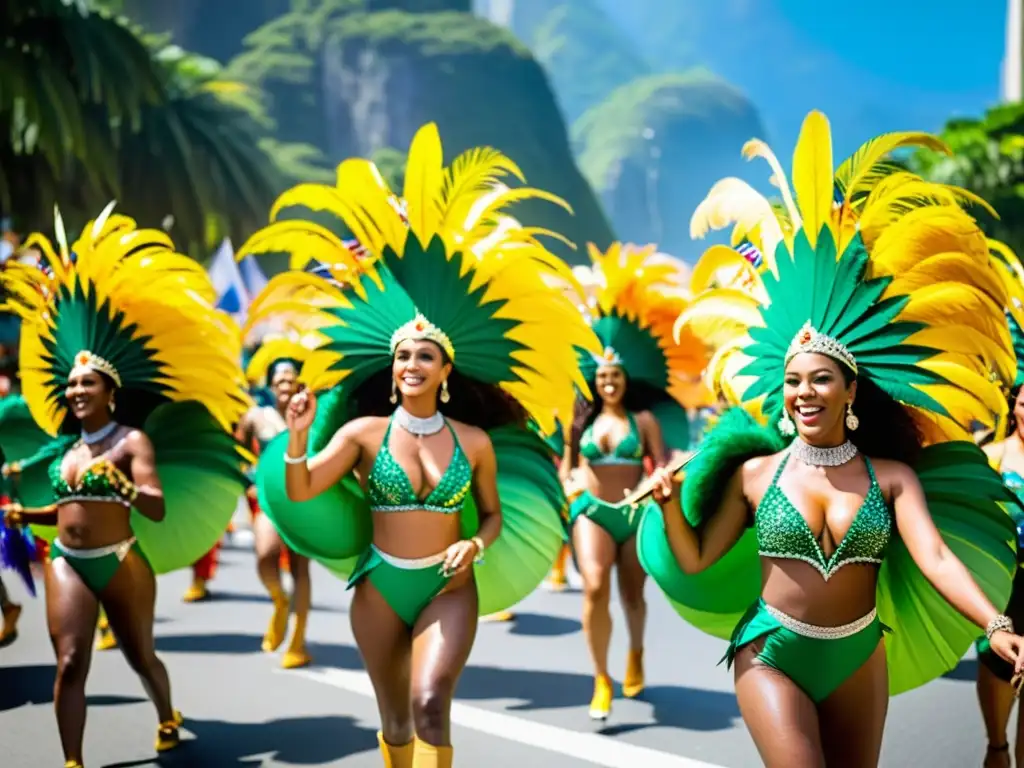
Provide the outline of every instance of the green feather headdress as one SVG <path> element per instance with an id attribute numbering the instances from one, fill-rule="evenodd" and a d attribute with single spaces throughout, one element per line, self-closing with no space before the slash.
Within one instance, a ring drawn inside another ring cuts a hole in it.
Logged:
<path id="1" fill-rule="evenodd" d="M 371 375 L 390 366 L 396 342 L 402 338 L 432 339 L 445 348 L 459 372 L 480 382 L 502 386 L 546 431 L 554 428 L 554 412 L 571 413 L 575 388 L 584 385 L 576 364 L 576 348 L 599 352 L 598 342 L 571 301 L 554 286 L 575 282 L 568 267 L 543 247 L 535 237 L 550 232 L 522 226 L 500 212 L 508 204 L 534 196 L 565 205 L 552 195 L 526 187 L 507 189 L 496 182 L 503 175 L 523 176 L 512 161 L 491 148 L 466 151 L 447 169 L 442 166 L 442 149 L 436 126 L 430 123 L 416 134 L 409 153 L 404 192 L 405 215 L 374 165 L 363 159 L 347 160 L 339 166 L 337 187 L 303 184 L 281 195 L 271 213 L 272 223 L 249 239 L 237 255 L 283 250 L 292 254 L 292 271 L 274 278 L 250 309 L 250 325 L 283 313 L 317 314 L 321 343 L 303 365 L 302 379 L 315 389 L 338 387 L 345 398 Z M 278 212 L 289 205 L 332 212 L 350 229 L 362 248 L 360 256 L 343 240 L 315 222 L 294 219 L 276 221 Z M 332 281 L 302 270 L 314 259 L 331 274 Z"/>

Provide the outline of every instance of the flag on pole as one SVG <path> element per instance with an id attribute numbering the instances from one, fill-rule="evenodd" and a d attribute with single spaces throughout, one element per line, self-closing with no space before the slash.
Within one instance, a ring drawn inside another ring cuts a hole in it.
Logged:
<path id="1" fill-rule="evenodd" d="M 208 273 L 217 295 L 216 307 L 234 316 L 239 322 L 243 322 L 249 306 L 250 297 L 238 265 L 235 260 L 232 246 L 229 239 L 225 239 L 211 260 Z"/>

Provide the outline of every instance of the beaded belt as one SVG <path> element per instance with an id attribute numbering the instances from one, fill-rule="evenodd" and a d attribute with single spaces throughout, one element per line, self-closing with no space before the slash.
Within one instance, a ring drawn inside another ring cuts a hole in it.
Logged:
<path id="1" fill-rule="evenodd" d="M 446 553 L 442 552 L 437 554 L 420 558 L 409 559 L 397 557 L 386 553 L 371 544 L 371 547 L 383 561 L 397 568 L 405 570 L 415 570 L 436 565 L 443 563 L 446 557 Z"/>
<path id="2" fill-rule="evenodd" d="M 770 606 L 765 603 L 764 609 L 785 628 L 797 634 L 811 639 L 832 640 L 842 639 L 856 634 L 869 626 L 877 618 L 877 609 L 873 609 L 866 615 L 847 624 L 831 627 L 818 626 L 803 622 Z"/>
<path id="3" fill-rule="evenodd" d="M 58 541 L 61 551 L 68 556 L 79 559 L 93 559 L 103 557 L 112 554 L 116 554 L 119 561 L 123 561 L 136 541 L 136 537 L 132 537 L 117 543 L 97 548 L 85 549 L 77 549 L 65 546 L 63 543 Z"/>

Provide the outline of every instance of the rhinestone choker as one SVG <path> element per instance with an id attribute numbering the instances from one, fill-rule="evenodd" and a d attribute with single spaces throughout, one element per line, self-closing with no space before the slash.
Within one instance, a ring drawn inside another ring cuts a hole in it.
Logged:
<path id="1" fill-rule="evenodd" d="M 840 466 L 849 462 L 859 453 L 856 446 L 848 440 L 836 447 L 817 447 L 809 444 L 798 437 L 792 442 L 789 451 L 804 463 L 812 466 L 831 467 Z"/>
<path id="2" fill-rule="evenodd" d="M 88 432 L 83 429 L 81 433 L 81 438 L 83 442 L 89 445 L 98 443 L 110 436 L 120 425 L 115 421 L 111 421 L 105 426 L 94 432 Z"/>
<path id="3" fill-rule="evenodd" d="M 419 436 L 427 436 L 439 433 L 444 427 L 445 421 L 440 412 L 435 412 L 432 416 L 425 418 L 416 417 L 399 405 L 394 412 L 394 419 L 397 424 L 409 433 Z"/>

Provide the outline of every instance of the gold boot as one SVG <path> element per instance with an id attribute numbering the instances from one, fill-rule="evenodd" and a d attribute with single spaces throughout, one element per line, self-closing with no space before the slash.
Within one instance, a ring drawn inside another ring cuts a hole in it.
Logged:
<path id="1" fill-rule="evenodd" d="M 156 752 L 163 752 L 168 751 L 176 747 L 180 744 L 180 728 L 183 724 L 183 717 L 179 711 L 174 710 L 174 716 L 172 720 L 165 722 L 159 724 L 155 746 Z"/>
<path id="2" fill-rule="evenodd" d="M 270 623 L 262 643 L 262 651 L 267 652 L 276 651 L 284 641 L 286 635 L 289 615 L 289 600 L 282 590 L 278 589 L 271 593 L 274 609 Z"/>
<path id="3" fill-rule="evenodd" d="M 293 669 L 308 666 L 312 660 L 306 649 L 305 640 L 307 617 L 307 613 L 296 613 L 294 630 L 290 644 L 282 659 L 282 667 L 286 669 Z"/>
<path id="4" fill-rule="evenodd" d="M 596 720 L 605 720 L 610 716 L 613 693 L 613 685 L 611 679 L 605 675 L 599 675 L 595 679 L 594 693 L 590 704 L 589 713 L 590 718 Z"/>
<path id="5" fill-rule="evenodd" d="M 184 594 L 182 598 L 183 602 L 190 603 L 205 600 L 209 595 L 206 585 L 206 581 L 199 578 L 195 578 L 189 588 Z"/>
<path id="6" fill-rule="evenodd" d="M 644 679 L 643 656 L 643 651 L 630 650 L 628 654 L 627 665 L 626 671 L 622 686 L 622 691 L 625 698 L 633 698 L 639 695 L 644 689 L 645 683 Z"/>
<path id="7" fill-rule="evenodd" d="M 479 617 L 479 623 L 503 623 L 512 621 L 515 617 L 514 613 L 510 611 L 500 611 L 498 612 L 489 614 Z"/>
<path id="8" fill-rule="evenodd" d="M 407 744 L 399 746 L 389 744 L 384 740 L 382 732 L 378 732 L 377 737 L 380 749 L 384 762 L 384 768 L 412 768 L 413 764 L 415 742 L 411 741 Z"/>
<path id="9" fill-rule="evenodd" d="M 436 746 L 423 742 L 418 737 L 415 741 L 415 748 L 412 768 L 451 768 L 453 761 L 453 748 Z"/>
<path id="10" fill-rule="evenodd" d="M 116 637 L 110 627 L 107 619 L 105 615 L 101 615 L 97 627 L 97 635 L 95 645 L 95 650 L 100 651 L 110 650 L 117 647 L 117 642 Z"/>
<path id="11" fill-rule="evenodd" d="M 569 553 L 568 545 L 563 545 L 556 559 L 545 585 L 548 590 L 554 592 L 563 592 L 567 587 L 566 565 Z"/>
<path id="12" fill-rule="evenodd" d="M 83 764 L 79 761 L 75 760 L 67 760 L 65 763 L 65 768 L 83 768 Z"/>

